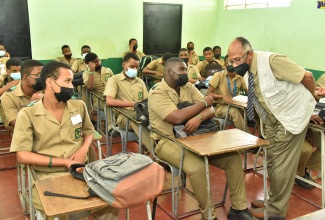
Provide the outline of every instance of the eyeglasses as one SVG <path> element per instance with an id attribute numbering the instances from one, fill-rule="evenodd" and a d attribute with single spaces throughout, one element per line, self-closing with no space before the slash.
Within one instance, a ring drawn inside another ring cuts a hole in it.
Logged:
<path id="1" fill-rule="evenodd" d="M 239 58 L 240 57 L 238 57 L 233 60 L 228 60 L 227 64 L 229 65 L 233 65 L 234 63 L 238 65 L 243 58 L 247 55 L 249 51 L 247 51 L 243 56 Z"/>
<path id="2" fill-rule="evenodd" d="M 36 78 L 40 77 L 40 73 L 36 74 L 30 74 L 28 75 L 35 76 Z"/>

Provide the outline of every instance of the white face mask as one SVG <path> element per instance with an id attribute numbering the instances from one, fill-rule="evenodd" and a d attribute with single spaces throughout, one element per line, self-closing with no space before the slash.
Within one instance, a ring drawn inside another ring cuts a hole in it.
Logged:
<path id="1" fill-rule="evenodd" d="M 21 73 L 19 72 L 15 72 L 17 73 L 12 73 L 11 72 L 10 77 L 15 80 L 20 80 L 21 78 Z"/>
<path id="2" fill-rule="evenodd" d="M 5 55 L 6 51 L 0 50 L 0 57 L 3 57 Z"/>
<path id="3" fill-rule="evenodd" d="M 128 68 L 127 72 L 126 70 L 126 75 L 130 78 L 135 78 L 137 75 L 137 69 Z"/>
<path id="4" fill-rule="evenodd" d="M 85 59 L 85 56 L 89 53 L 86 53 L 82 54 L 82 59 Z"/>

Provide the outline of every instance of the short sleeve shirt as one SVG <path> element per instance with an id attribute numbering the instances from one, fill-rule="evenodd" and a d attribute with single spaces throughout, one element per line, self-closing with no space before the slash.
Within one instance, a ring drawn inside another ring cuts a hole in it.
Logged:
<path id="1" fill-rule="evenodd" d="M 57 57 L 55 60 L 55 61 L 64 63 L 70 66 L 70 68 L 77 59 L 75 58 L 73 58 L 71 57 L 70 61 L 66 60 L 65 57 Z"/>
<path id="2" fill-rule="evenodd" d="M 201 75 L 205 70 L 206 66 L 208 65 L 208 61 L 206 60 L 202 60 L 204 61 L 199 61 L 197 65 L 196 66 L 198 70 L 200 73 Z"/>
<path id="3" fill-rule="evenodd" d="M 138 50 L 137 49 L 136 54 L 139 58 L 140 59 L 146 55 L 142 52 Z M 130 51 L 125 51 L 127 52 L 123 53 L 122 58 L 124 58 L 124 56 L 128 53 L 130 53 Z"/>
<path id="4" fill-rule="evenodd" d="M 192 65 L 197 65 L 200 60 L 199 59 L 198 55 L 195 53 L 192 55 Z"/>
<path id="5" fill-rule="evenodd" d="M 317 80 L 317 84 L 315 84 L 319 87 L 320 87 L 324 88 L 325 86 L 325 74 L 324 74 Z"/>
<path id="6" fill-rule="evenodd" d="M 217 62 L 222 66 L 223 69 L 225 65 L 225 63 L 224 59 L 220 58 L 221 59 L 216 59 L 214 56 L 212 59 Z"/>
<path id="7" fill-rule="evenodd" d="M 101 70 L 101 74 L 94 72 L 94 90 L 102 93 L 104 92 L 107 81 L 108 83 L 109 78 L 113 76 L 114 75 L 111 69 L 110 68 L 102 67 Z M 85 85 L 87 85 L 89 76 L 89 72 L 87 69 L 83 74 L 83 80 Z"/>
<path id="8" fill-rule="evenodd" d="M 196 67 L 196 66 L 189 64 L 188 63 L 187 75 L 188 73 L 188 78 L 191 79 L 196 80 L 200 80 L 202 79 L 201 75 Z"/>
<path id="9" fill-rule="evenodd" d="M 78 59 L 72 64 L 71 68 L 74 73 L 83 72 L 83 71 L 87 70 L 87 66 L 83 59 Z"/>
<path id="10" fill-rule="evenodd" d="M 82 136 L 87 136 L 93 134 L 93 125 L 92 125 L 84 103 L 80 100 L 68 100 L 66 103 L 61 123 L 45 108 L 42 101 L 37 102 L 33 106 L 24 108 L 18 113 L 11 145 L 9 150 L 12 152 L 25 151 L 37 153 L 42 155 L 51 156 L 57 158 L 70 158 L 74 152 L 75 152 L 82 146 L 83 140 Z M 66 167 L 48 167 L 34 166 L 36 171 L 53 172 L 66 171 Z M 71 119 L 75 117 L 75 121 Z"/>
<path id="11" fill-rule="evenodd" d="M 6 85 L 7 82 L 6 81 L 8 80 L 8 76 L 6 72 L 5 74 L 1 74 L 0 77 L 0 88 Z"/>
<path id="12" fill-rule="evenodd" d="M 203 99 L 203 95 L 199 91 L 193 84 L 189 83 L 185 84 L 186 85 L 180 87 L 180 97 L 175 90 L 168 86 L 164 79 L 154 89 L 150 90 L 148 101 L 149 118 L 152 128 L 156 129 L 168 136 L 172 138 L 175 138 L 173 131 L 173 125 L 163 120 L 170 114 L 170 113 L 177 109 L 177 104 L 185 102 L 195 103 Z M 157 134 L 153 133 L 151 137 L 156 140 L 161 138 Z"/>
<path id="13" fill-rule="evenodd" d="M 0 60 L 0 74 L 5 74 L 6 72 L 6 62 L 11 58 L 5 57 L 1 57 Z"/>
<path id="14" fill-rule="evenodd" d="M 159 76 L 163 76 L 164 74 L 164 66 L 162 62 L 162 58 L 159 58 L 159 59 L 151 61 L 147 66 L 150 70 L 154 71 L 158 71 L 162 74 Z"/>

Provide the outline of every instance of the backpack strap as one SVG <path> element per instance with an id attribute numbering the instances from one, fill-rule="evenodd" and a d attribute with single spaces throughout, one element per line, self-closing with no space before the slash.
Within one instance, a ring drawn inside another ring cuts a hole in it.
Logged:
<path id="1" fill-rule="evenodd" d="M 79 172 L 77 172 L 77 169 L 81 167 L 85 167 L 85 164 L 72 164 L 70 167 L 70 172 L 72 176 L 78 179 L 85 181 L 83 174 Z"/>

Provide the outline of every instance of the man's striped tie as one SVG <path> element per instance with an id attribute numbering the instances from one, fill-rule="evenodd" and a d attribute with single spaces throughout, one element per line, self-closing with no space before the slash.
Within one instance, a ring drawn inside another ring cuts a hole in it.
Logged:
<path id="1" fill-rule="evenodd" d="M 249 72 L 248 83 L 249 81 L 248 90 L 248 94 L 247 111 L 247 117 L 249 121 L 254 121 L 254 89 L 254 80 L 251 72 Z"/>

